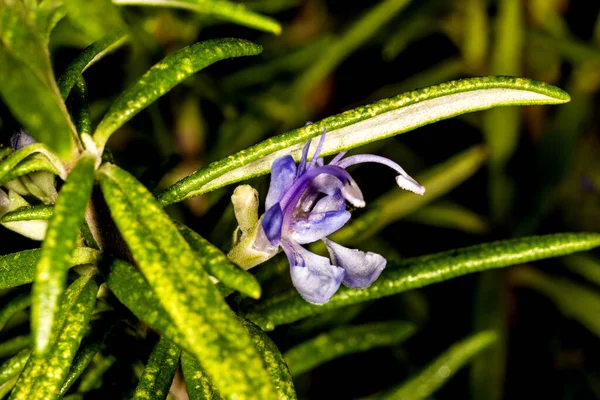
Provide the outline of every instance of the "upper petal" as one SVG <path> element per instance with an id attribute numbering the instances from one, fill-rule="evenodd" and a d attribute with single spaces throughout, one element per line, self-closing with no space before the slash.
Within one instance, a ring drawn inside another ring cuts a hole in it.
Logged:
<path id="1" fill-rule="evenodd" d="M 290 263 L 291 268 L 290 271 L 293 284 L 303 298 L 307 301 L 311 303 L 320 305 L 326 303 L 338 289 L 344 276 L 344 270 L 330 263 L 326 257 L 319 256 L 305 249 L 301 246 L 292 242 L 284 242 L 282 245 Z"/>
<path id="2" fill-rule="evenodd" d="M 282 233 L 283 214 L 278 202 L 267 210 L 261 220 L 261 224 L 264 232 L 266 236 L 269 241 L 273 246 L 277 246 L 281 239 Z"/>
<path id="3" fill-rule="evenodd" d="M 312 212 L 304 218 L 294 218 L 291 222 L 289 230 L 289 237 L 298 243 L 302 244 L 311 243 L 322 239 L 343 227 L 350 218 L 350 213 L 345 210 L 338 211 Z"/>
<path id="4" fill-rule="evenodd" d="M 265 209 L 268 210 L 274 204 L 279 202 L 293 183 L 296 177 L 296 165 L 291 155 L 286 155 L 275 160 L 271 167 L 271 180 L 265 203 Z"/>
<path id="5" fill-rule="evenodd" d="M 343 283 L 347 286 L 354 288 L 365 288 L 372 284 L 379 276 L 385 267 L 387 262 L 385 258 L 378 254 L 371 252 L 364 252 L 354 249 L 349 249 L 327 239 L 323 239 L 326 245 L 330 254 L 333 264 L 337 265 L 343 268 L 346 273 L 344 277 Z"/>

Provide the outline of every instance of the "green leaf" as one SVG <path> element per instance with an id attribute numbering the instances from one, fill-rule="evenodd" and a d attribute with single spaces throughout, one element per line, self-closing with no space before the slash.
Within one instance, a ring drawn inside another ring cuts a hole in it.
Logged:
<path id="1" fill-rule="evenodd" d="M 31 303 L 31 299 L 29 293 L 25 293 L 16 296 L 9 301 L 0 311 L 0 332 L 6 324 L 13 316 L 19 312 L 24 310 L 29 307 Z"/>
<path id="2" fill-rule="evenodd" d="M 128 89 L 122 93 L 111 106 L 97 127 L 94 138 L 99 148 L 103 148 L 111 134 L 143 109 L 152 103 L 186 78 L 206 67 L 218 61 L 228 58 L 255 55 L 262 51 L 262 47 L 247 41 L 239 39 L 221 39 L 217 40 L 209 40 L 186 47 L 168 56 L 156 64 Z"/>
<path id="3" fill-rule="evenodd" d="M 129 38 L 127 34 L 123 32 L 117 32 L 95 42 L 82 51 L 77 57 L 67 68 L 60 77 L 58 81 L 58 85 L 62 98 L 66 99 L 79 78 L 88 68 L 108 54 L 117 49 L 127 42 Z"/>
<path id="4" fill-rule="evenodd" d="M 36 265 L 40 257 L 41 249 L 32 249 L 0 256 L 0 289 L 5 289 L 33 282 L 36 274 Z M 96 262 L 99 256 L 99 252 L 94 249 L 84 247 L 75 249 L 69 259 L 68 266 L 71 267 L 77 265 L 92 263 Z"/>
<path id="5" fill-rule="evenodd" d="M 539 82 L 522 78 L 500 77 L 482 77 L 454 81 L 410 92 L 345 112 L 267 140 L 212 164 L 181 180 L 160 194 L 159 201 L 164 205 L 173 203 L 220 188 L 227 185 L 268 173 L 272 163 L 277 158 L 290 153 L 299 161 L 302 148 L 308 139 L 319 136 L 325 127 L 328 132 L 321 154 L 326 156 L 409 131 L 422 126 L 469 112 L 478 111 L 500 106 L 547 104 L 559 104 L 569 101 L 569 95 L 558 88 Z M 314 152 L 317 144 L 313 142 L 310 153 Z"/>
<path id="6" fill-rule="evenodd" d="M 398 399 L 407 400 L 419 400 L 428 398 L 462 367 L 468 363 L 476 354 L 487 347 L 495 341 L 496 337 L 493 332 L 485 331 L 473 335 L 453 345 L 446 351 L 416 375 L 396 389 L 395 389 L 377 398 L 384 400 Z"/>
<path id="7" fill-rule="evenodd" d="M 261 359 L 246 331 L 237 320 L 202 267 L 196 255 L 154 198 L 133 176 L 113 165 L 106 164 L 99 170 L 101 187 L 112 216 L 139 267 L 164 308 L 195 356 L 200 359 L 221 393 L 225 396 L 237 396 L 261 399 L 276 398 L 275 393 Z"/>
<path id="8" fill-rule="evenodd" d="M 464 207 L 455 203 L 441 201 L 432 204 L 416 211 L 411 214 L 406 216 L 406 219 L 410 221 L 428 225 L 458 230 L 473 234 L 483 234 L 489 231 L 488 223 L 483 217 Z"/>
<path id="9" fill-rule="evenodd" d="M 15 210 L 9 212 L 0 217 L 0 223 L 13 222 L 35 220 L 49 220 L 53 213 L 53 206 L 43 205 L 37 205 L 35 206 L 28 206 L 19 208 Z"/>
<path id="10" fill-rule="evenodd" d="M 58 175 L 65 180 L 66 175 L 66 171 L 61 161 L 43 144 L 36 143 L 22 148 L 13 152 L 7 157 L 0 162 L 0 185 L 3 185 L 7 182 L 15 178 L 12 174 L 14 170 L 18 168 L 23 162 L 28 160 L 30 156 L 39 154 L 45 157 L 50 165 L 51 165 L 59 172 Z"/>
<path id="11" fill-rule="evenodd" d="M 284 355 L 290 369 L 292 376 L 298 376 L 327 362 L 347 355 L 367 351 L 374 348 L 391 346 L 396 345 L 406 340 L 416 332 L 416 326 L 412 323 L 396 321 L 388 321 L 355 326 L 349 326 L 341 327 L 319 335 L 288 350 Z"/>
<path id="12" fill-rule="evenodd" d="M 356 244 L 374 235 L 386 226 L 395 221 L 402 218 L 448 192 L 473 175 L 481 166 L 485 160 L 486 154 L 485 149 L 480 146 L 475 146 L 456 155 L 416 178 L 427 190 L 423 196 L 419 196 L 396 187 L 382 196 L 369 206 L 367 211 L 331 236 L 332 241 L 348 244 Z"/>
<path id="13" fill-rule="evenodd" d="M 56 321 L 56 327 L 48 351 L 42 355 L 32 354 L 12 393 L 11 400 L 48 400 L 57 398 L 61 387 L 68 374 L 77 350 L 88 327 L 96 299 L 98 287 L 91 276 L 82 276 L 72 284 L 71 284 L 65 293 Z"/>
<path id="14" fill-rule="evenodd" d="M 72 158 L 77 148 L 77 136 L 65 105 L 61 98 L 54 77 L 50 61 L 50 56 L 43 37 L 25 16 L 27 13 L 18 2 L 11 2 L 10 6 L 0 7 L 0 92 L 6 104 L 13 114 L 37 140 L 49 146 L 63 161 Z"/>
<path id="15" fill-rule="evenodd" d="M 200 14 L 204 14 L 252 28 L 279 35 L 281 32 L 281 27 L 279 23 L 273 19 L 262 15 L 247 9 L 245 5 L 241 3 L 236 3 L 224 0 L 111 0 L 116 4 L 122 6 L 131 5 L 168 7 L 189 10 Z"/>
<path id="16" fill-rule="evenodd" d="M 219 400 L 222 398 L 206 373 L 198 361 L 192 356 L 183 351 L 181 358 L 181 364 L 187 391 L 190 400 Z"/>
<path id="17" fill-rule="evenodd" d="M 285 361 L 283 356 L 275 344 L 260 328 L 250 321 L 240 317 L 241 322 L 247 330 L 263 360 L 265 364 L 277 391 L 280 400 L 293 400 L 297 398 L 289 368 Z"/>
<path id="18" fill-rule="evenodd" d="M 570 254 L 600 246 L 600 233 L 562 233 L 552 235 L 536 236 L 500 241 L 388 263 L 388 267 L 384 270 L 379 279 L 367 288 L 359 290 L 345 287 L 341 287 L 328 303 L 318 306 L 306 302 L 294 290 L 262 300 L 246 317 L 265 329 L 272 329 L 277 325 L 294 322 L 302 318 L 344 306 L 387 296 L 428 285 L 471 273 L 523 263 L 536 260 Z"/>
<path id="19" fill-rule="evenodd" d="M 571 255 L 573 256 L 564 257 L 562 260 L 565 265 L 572 271 L 579 274 L 584 277 L 591 282 L 595 283 L 596 285 L 600 285 L 600 261 L 590 255 L 586 254 Z"/>
<path id="20" fill-rule="evenodd" d="M 223 253 L 209 242 L 191 229 L 180 223 L 175 221 L 175 225 L 183 237 L 195 252 L 202 265 L 208 273 L 216 278 L 225 285 L 244 294 L 256 299 L 260 298 L 261 293 L 261 289 L 260 285 L 254 276 L 241 268 L 231 263 Z"/>
<path id="21" fill-rule="evenodd" d="M 42 246 L 40 258 L 36 267 L 36 277 L 32 290 L 32 332 L 35 344 L 35 353 L 42 354 L 47 351 L 49 344 L 55 316 L 60 303 L 60 297 L 64 290 L 71 255 L 76 247 L 76 241 L 79 230 L 84 221 L 84 215 L 91 193 L 94 181 L 95 161 L 95 156 L 84 153 L 71 172 L 66 182 L 61 189 L 50 220 L 47 233 Z"/>
<path id="22" fill-rule="evenodd" d="M 139 381 L 132 398 L 142 400 L 155 399 L 157 400 L 166 398 L 172 383 L 179 361 L 181 350 L 174 344 L 166 339 L 162 338 L 157 344 L 151 353 L 150 358 Z"/>
<path id="23" fill-rule="evenodd" d="M 64 170 L 60 170 L 42 154 L 33 154 L 18 164 L 1 178 L 0 185 L 5 185 L 9 182 L 24 176 L 29 175 L 35 172 L 40 172 L 45 171 L 55 175 L 59 175 L 64 172 Z"/>
<path id="24" fill-rule="evenodd" d="M 93 364 L 88 368 L 85 371 L 81 378 L 77 391 L 81 393 L 89 392 L 102 387 L 103 380 L 106 373 L 114 365 L 117 360 L 115 356 L 111 355 L 104 356 L 102 353 L 97 353 L 93 360 Z"/>
<path id="25" fill-rule="evenodd" d="M 125 29 L 125 23 L 121 16 L 119 8 L 112 4 L 110 0 L 62 0 L 69 16 L 70 21 L 78 28 L 92 38 L 99 39 L 111 33 Z"/>
<path id="26" fill-rule="evenodd" d="M 21 372 L 25 366 L 31 354 L 31 350 L 21 350 L 21 351 L 9 359 L 4 362 L 0 367 L 0 387 L 12 379 L 18 377 Z"/>
<path id="27" fill-rule="evenodd" d="M 532 268 L 523 267 L 511 272 L 511 282 L 516 284 L 529 287 L 540 292 L 552 300 L 564 315 L 574 319 L 583 325 L 596 335 L 600 337 L 600 297 L 598 291 L 572 282 L 566 279 L 551 277 L 541 273 Z"/>
<path id="28" fill-rule="evenodd" d="M 29 335 L 23 335 L 12 338 L 0 343 L 0 358 L 8 357 L 13 355 L 24 349 L 29 348 L 31 344 L 31 339 Z"/>

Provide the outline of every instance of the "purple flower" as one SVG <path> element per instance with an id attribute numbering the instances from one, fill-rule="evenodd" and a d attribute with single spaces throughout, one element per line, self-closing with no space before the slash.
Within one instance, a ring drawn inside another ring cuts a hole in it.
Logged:
<path id="1" fill-rule="evenodd" d="M 366 288 L 375 281 L 386 266 L 386 259 L 379 254 L 346 248 L 327 239 L 329 235 L 340 229 L 350 218 L 350 212 L 346 210 L 346 201 L 355 207 L 365 207 L 362 192 L 345 168 L 359 163 L 372 162 L 383 164 L 399 172 L 396 181 L 400 187 L 422 195 L 425 190 L 398 165 L 390 160 L 376 155 L 357 155 L 344 158 L 345 152 L 339 153 L 327 166 L 319 156 L 325 137 L 325 128 L 311 162 L 306 162 L 311 140 L 305 145 L 298 167 L 290 155 L 279 158 L 272 163 L 271 180 L 265 206 L 266 212 L 259 222 L 263 232 L 258 232 L 254 245 L 256 249 L 268 252 L 280 246 L 286 254 L 290 264 L 293 284 L 304 299 L 313 304 L 324 304 L 332 297 L 342 283 L 353 288 Z M 330 255 L 329 259 L 313 253 L 302 246 L 323 239 Z"/>
<path id="2" fill-rule="evenodd" d="M 11 138 L 11 146 L 15 151 L 32 144 L 37 143 L 37 141 L 32 137 L 24 130 L 18 130 Z"/>

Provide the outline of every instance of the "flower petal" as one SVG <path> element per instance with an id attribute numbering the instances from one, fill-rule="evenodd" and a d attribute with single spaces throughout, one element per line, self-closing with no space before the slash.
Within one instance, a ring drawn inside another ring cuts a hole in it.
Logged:
<path id="1" fill-rule="evenodd" d="M 290 271 L 293 284 L 303 298 L 308 302 L 319 305 L 327 302 L 338 289 L 344 276 L 344 270 L 330 263 L 326 257 L 319 256 L 290 241 L 281 244 L 288 258 L 291 267 Z"/>
<path id="2" fill-rule="evenodd" d="M 327 239 L 323 239 L 331 256 L 332 263 L 343 268 L 346 273 L 343 282 L 345 285 L 353 288 L 365 288 L 372 284 L 379 276 L 385 267 L 387 262 L 385 258 L 378 254 L 371 252 L 364 252 L 354 249 L 349 249 Z"/>
<path id="3" fill-rule="evenodd" d="M 278 202 L 266 211 L 261 221 L 262 226 L 265 234 L 269 241 L 272 245 L 277 246 L 281 240 L 282 232 L 283 214 Z"/>
<path id="4" fill-rule="evenodd" d="M 307 217 L 301 218 L 294 218 L 291 222 L 289 238 L 301 244 L 311 243 L 322 239 L 341 228 L 350 218 L 350 213 L 344 209 L 340 211 L 312 212 Z"/>
<path id="5" fill-rule="evenodd" d="M 339 191 L 332 195 L 326 196 L 321 199 L 316 203 L 311 212 L 314 213 L 320 213 L 330 211 L 338 211 L 345 210 L 346 203 L 341 193 Z"/>
<path id="6" fill-rule="evenodd" d="M 293 183 L 296 177 L 296 165 L 291 155 L 286 155 L 275 160 L 272 165 L 271 170 L 271 180 L 265 203 L 265 209 L 269 210 L 274 204 L 279 202 Z"/>
<path id="7" fill-rule="evenodd" d="M 37 141 L 24 130 L 20 130 L 14 134 L 11 138 L 11 146 L 14 150 L 18 150 L 22 148 L 32 144 L 37 143 Z"/>

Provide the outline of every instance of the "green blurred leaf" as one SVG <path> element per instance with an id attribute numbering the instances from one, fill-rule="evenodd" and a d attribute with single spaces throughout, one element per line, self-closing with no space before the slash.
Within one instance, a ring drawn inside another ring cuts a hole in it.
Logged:
<path id="1" fill-rule="evenodd" d="M 128 89 L 124 91 L 112 105 L 99 124 L 94 135 L 95 140 L 99 148 L 103 148 L 111 134 L 143 109 L 152 103 L 186 78 L 206 67 L 218 61 L 228 58 L 255 55 L 262 51 L 262 47 L 247 41 L 239 39 L 220 39 L 218 40 L 209 40 L 186 47 L 168 56 L 156 64 Z"/>
<path id="2" fill-rule="evenodd" d="M 177 228 L 183 237 L 195 252 L 200 262 L 207 272 L 229 287 L 256 299 L 260 298 L 261 293 L 261 289 L 260 285 L 254 276 L 241 268 L 231 263 L 223 253 L 209 242 L 191 229 L 178 222 L 174 221 Z"/>
<path id="3" fill-rule="evenodd" d="M 31 350 L 23 350 L 18 353 L 9 359 L 4 362 L 0 367 L 0 387 L 4 384 L 8 382 L 12 379 L 18 377 L 21 372 L 25 366 L 31 354 Z"/>
<path id="4" fill-rule="evenodd" d="M 37 205 L 35 206 L 28 206 L 19 208 L 15 210 L 9 212 L 0 217 L 0 223 L 23 221 L 34 220 L 49 220 L 53 213 L 53 206 L 43 205 Z"/>
<path id="5" fill-rule="evenodd" d="M 0 358 L 10 357 L 22 350 L 30 347 L 31 343 L 31 339 L 29 335 L 24 335 L 20 336 L 17 336 L 0 343 Z"/>
<path id="6" fill-rule="evenodd" d="M 589 254 L 578 254 L 562 258 L 561 261 L 572 271 L 579 274 L 597 285 L 600 285 L 600 261 Z"/>
<path id="7" fill-rule="evenodd" d="M 6 324 L 13 316 L 19 312 L 24 310 L 29 307 L 31 303 L 31 299 L 29 293 L 25 293 L 16 296 L 6 303 L 0 311 L 0 332 Z"/>
<path id="8" fill-rule="evenodd" d="M 267 331 L 278 325 L 294 322 L 302 318 L 347 305 L 391 295 L 408 290 L 447 280 L 458 276 L 490 269 L 504 267 L 545 258 L 560 256 L 591 249 L 600 245 L 600 233 L 563 233 L 550 235 L 529 237 L 493 242 L 475 246 L 393 262 L 389 262 L 379 279 L 366 289 L 357 290 L 342 286 L 327 304 L 318 306 L 306 302 L 293 290 L 263 300 L 246 316 Z"/>
<path id="9" fill-rule="evenodd" d="M 66 182 L 61 188 L 47 232 L 43 243 L 39 260 L 36 267 L 36 277 L 32 290 L 32 333 L 35 344 L 35 353 L 42 354 L 48 350 L 56 312 L 58 311 L 61 296 L 64 290 L 71 255 L 77 246 L 76 241 L 79 230 L 84 221 L 85 211 L 90 198 L 94 181 L 95 158 L 92 154 L 84 153 L 69 175 Z"/>
<path id="10" fill-rule="evenodd" d="M 400 386 L 377 398 L 388 400 L 394 399 L 411 400 L 416 400 L 427 399 L 435 392 L 462 367 L 468 363 L 475 355 L 493 343 L 496 339 L 496 335 L 493 332 L 485 331 L 473 335 L 453 345 L 446 351 L 416 375 Z"/>
<path id="11" fill-rule="evenodd" d="M 33 282 L 36 274 L 36 265 L 40 257 L 41 249 L 32 249 L 0 256 L 0 289 L 5 289 Z M 75 249 L 69 258 L 68 267 L 84 264 L 93 263 L 98 259 L 99 252 L 94 249 L 83 247 Z"/>
<path id="12" fill-rule="evenodd" d="M 125 44 L 129 39 L 128 35 L 121 31 L 110 35 L 95 42 L 82 51 L 77 57 L 67 68 L 60 77 L 58 81 L 58 86 L 63 99 L 67 98 L 71 90 L 76 83 L 78 79 L 88 68 L 108 54 Z"/>
<path id="13" fill-rule="evenodd" d="M 523 267 L 511 272 L 510 278 L 515 284 L 529 287 L 540 292 L 552 300 L 564 315 L 574 319 L 589 329 L 591 332 L 600 337 L 600 295 L 597 291 L 562 278 L 555 278 L 541 273 L 532 268 L 527 267 Z"/>
<path id="14" fill-rule="evenodd" d="M 143 373 L 133 395 L 132 399 L 154 400 L 164 399 L 166 398 L 178 365 L 181 351 L 175 344 L 166 339 L 162 338 L 157 344 L 153 350 L 147 363 Z"/>
<path id="15" fill-rule="evenodd" d="M 120 13 L 119 8 L 112 4 L 110 0 L 62 0 L 67 11 L 70 21 L 79 29 L 94 39 L 100 39 L 117 31 L 123 30 L 126 25 Z"/>
<path id="16" fill-rule="evenodd" d="M 308 139 L 319 136 L 326 126 L 328 133 L 321 154 L 326 156 L 399 134 L 434 122 L 470 112 L 483 110 L 498 106 L 546 104 L 559 104 L 569 101 L 569 95 L 555 87 L 535 81 L 521 78 L 499 77 L 484 77 L 454 81 L 410 92 L 336 115 L 267 140 L 219 161 L 186 177 L 164 191 L 159 195 L 159 201 L 164 205 L 173 203 L 214 190 L 233 183 L 268 173 L 272 163 L 277 158 L 290 153 L 299 161 L 302 148 Z M 311 152 L 315 150 L 317 143 L 312 143 Z"/>
<path id="17" fill-rule="evenodd" d="M 277 397 L 260 358 L 247 333 L 239 323 L 202 267 L 196 255 L 154 198 L 133 176 L 113 165 L 105 164 L 99 171 L 102 190 L 117 226 L 145 277 L 162 305 L 195 356 L 199 358 L 213 379 L 220 392 L 227 396 L 247 396 L 247 398 L 268 399 Z"/>
<path id="18" fill-rule="evenodd" d="M 114 365 L 117 360 L 116 356 L 110 355 L 105 356 L 100 353 L 97 353 L 93 360 L 93 364 L 88 367 L 83 373 L 79 384 L 76 390 L 81 393 L 85 393 L 102 387 L 104 376 L 109 369 Z"/>
<path id="19" fill-rule="evenodd" d="M 454 203 L 440 201 L 424 207 L 404 217 L 410 221 L 428 225 L 458 230 L 474 234 L 483 234 L 487 232 L 489 228 L 487 222 L 484 218 L 468 209 L 463 207 L 458 204 Z"/>
<path id="20" fill-rule="evenodd" d="M 396 187 L 376 200 L 365 213 L 330 236 L 332 241 L 350 244 L 356 244 L 374 235 L 386 226 L 420 208 L 451 190 L 473 175 L 485 161 L 486 153 L 483 147 L 475 146 L 456 155 L 416 178 L 427 190 L 423 196 L 418 196 Z"/>
<path id="21" fill-rule="evenodd" d="M 54 77 L 50 61 L 50 56 L 43 37 L 33 26 L 20 2 L 10 2 L 9 6 L 0 7 L 0 92 L 6 104 L 13 114 L 37 140 L 47 145 L 62 159 L 67 160 L 73 157 L 78 145 L 76 133 L 65 105 L 60 96 Z"/>
<path id="22" fill-rule="evenodd" d="M 183 351 L 181 358 L 181 365 L 188 394 L 190 400 L 218 400 L 222 399 L 217 390 L 212 383 L 209 377 L 203 369 L 199 362 L 192 356 Z"/>
<path id="23" fill-rule="evenodd" d="M 465 0 L 463 3 L 464 12 L 463 19 L 464 28 L 462 44 L 462 55 L 467 68 L 475 75 L 479 75 L 485 70 L 485 66 L 489 42 L 489 24 L 487 12 L 487 0 Z"/>
<path id="24" fill-rule="evenodd" d="M 396 321 L 388 321 L 355 326 L 344 326 L 319 335 L 288 350 L 284 355 L 290 369 L 292 376 L 298 376 L 327 362 L 344 356 L 365 351 L 379 347 L 394 346 L 406 340 L 416 332 L 416 326 L 412 323 Z"/>
<path id="25" fill-rule="evenodd" d="M 122 6 L 130 5 L 145 6 L 154 6 L 175 8 L 189 10 L 200 14 L 204 14 L 252 28 L 279 35 L 281 32 L 281 26 L 277 21 L 269 17 L 254 12 L 241 3 L 236 3 L 224 0 L 112 0 L 114 4 Z"/>
<path id="26" fill-rule="evenodd" d="M 98 287 L 91 276 L 82 276 L 72 284 L 71 284 L 65 293 L 56 320 L 56 327 L 47 352 L 42 355 L 32 354 L 12 393 L 11 400 L 48 400 L 57 398 L 64 380 L 68 374 L 77 350 L 83 337 L 87 330 L 96 299 Z"/>

